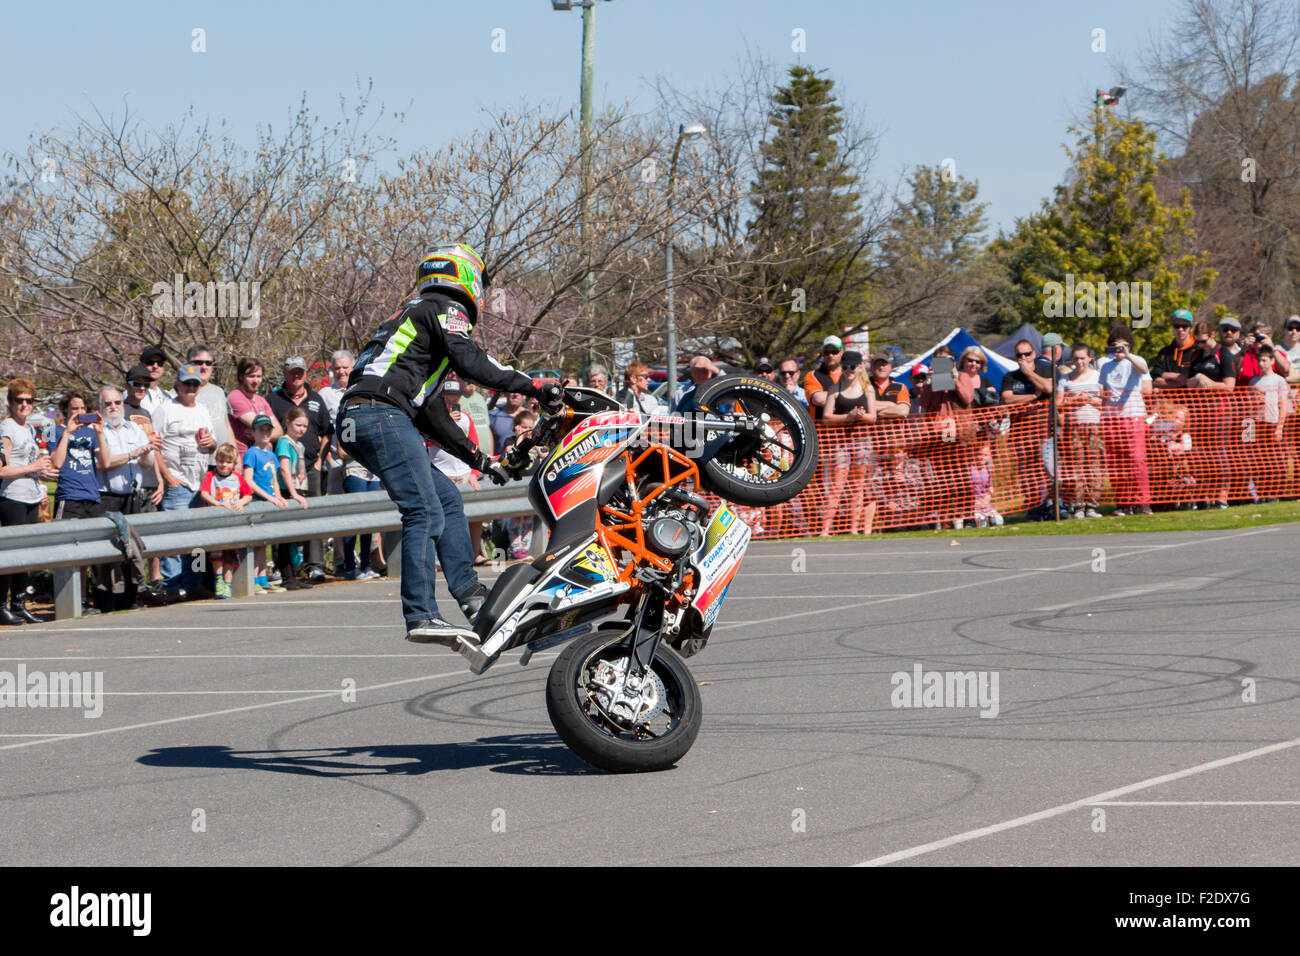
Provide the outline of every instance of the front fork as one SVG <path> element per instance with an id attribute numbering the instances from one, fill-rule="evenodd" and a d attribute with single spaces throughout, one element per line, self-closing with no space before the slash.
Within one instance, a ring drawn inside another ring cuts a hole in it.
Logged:
<path id="1" fill-rule="evenodd" d="M 628 639 L 630 652 L 626 676 L 634 676 L 640 681 L 649 669 L 661 640 L 668 593 L 659 580 L 648 583 L 637 611 L 634 624 Z"/>

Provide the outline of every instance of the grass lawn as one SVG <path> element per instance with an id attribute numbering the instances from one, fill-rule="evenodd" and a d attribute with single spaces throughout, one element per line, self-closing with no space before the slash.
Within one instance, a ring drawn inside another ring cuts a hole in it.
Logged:
<path id="1" fill-rule="evenodd" d="M 871 536 L 839 534 L 828 540 L 816 536 L 782 539 L 802 541 L 817 541 L 851 538 L 1006 538 L 1043 535 L 1064 535 L 1169 531 L 1212 531 L 1288 523 L 1300 521 L 1300 499 L 1276 503 L 1234 506 L 1224 510 L 1208 510 L 1160 512 L 1149 516 L 1109 517 L 1079 520 L 1064 517 L 1060 522 L 1042 522 L 1024 521 L 1023 513 L 1007 517 L 1008 524 L 1000 528 L 969 528 L 957 531 L 949 527 L 939 530 L 874 532 Z"/>

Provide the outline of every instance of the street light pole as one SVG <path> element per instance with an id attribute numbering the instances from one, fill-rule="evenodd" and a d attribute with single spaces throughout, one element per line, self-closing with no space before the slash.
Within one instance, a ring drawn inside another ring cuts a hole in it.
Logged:
<path id="1" fill-rule="evenodd" d="M 672 202 L 676 167 L 681 146 L 684 139 L 705 134 L 705 129 L 700 123 L 680 125 L 671 159 L 666 198 L 665 253 L 667 324 L 667 362 L 668 390 L 666 405 L 671 409 L 674 402 L 677 388 L 677 352 L 674 295 L 673 241 Z"/>
<path id="2" fill-rule="evenodd" d="M 592 182 L 593 160 L 591 145 L 592 137 L 592 90 L 594 75 L 594 0 L 588 0 L 583 5 L 582 19 L 583 25 L 582 58 L 580 87 L 581 109 L 581 170 L 582 182 L 581 227 L 580 235 L 586 268 L 581 285 L 587 324 L 588 334 L 594 323 L 594 274 L 591 268 L 590 242 L 592 226 Z M 588 360 L 590 363 L 590 345 Z"/>

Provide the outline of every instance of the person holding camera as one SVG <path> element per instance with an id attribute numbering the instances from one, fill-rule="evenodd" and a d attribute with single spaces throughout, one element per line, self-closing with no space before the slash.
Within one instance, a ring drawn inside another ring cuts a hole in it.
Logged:
<path id="1" fill-rule="evenodd" d="M 1145 361 L 1133 354 L 1133 335 L 1125 323 L 1115 323 L 1109 331 L 1106 356 L 1098 363 L 1098 378 L 1102 387 L 1102 431 L 1109 473 L 1116 500 L 1115 516 L 1134 514 L 1150 515 L 1150 484 L 1146 450 L 1147 411 L 1145 397 L 1152 391 L 1152 380 Z"/>
<path id="2" fill-rule="evenodd" d="M 66 392 L 58 406 L 64 424 L 55 427 L 52 439 L 51 466 L 59 472 L 55 497 L 54 520 L 98 517 L 104 512 L 99 490 L 101 482 L 97 459 L 104 440 L 101 415 L 89 412 L 89 400 L 81 391 Z M 88 600 L 83 612 L 89 614 L 111 609 L 111 605 L 91 608 Z M 94 567 L 93 579 L 99 584 L 103 565 Z M 87 596 L 99 593 L 99 588 L 86 590 Z"/>
<path id="3" fill-rule="evenodd" d="M 1251 388 L 1264 373 L 1259 357 L 1261 348 L 1266 346 L 1273 352 L 1272 371 L 1284 379 L 1289 376 L 1291 365 L 1285 350 L 1279 348 L 1274 344 L 1270 327 L 1264 322 L 1257 322 L 1252 327 L 1252 331 L 1247 337 L 1243 350 L 1239 357 L 1240 361 L 1236 383 L 1237 388 Z"/>

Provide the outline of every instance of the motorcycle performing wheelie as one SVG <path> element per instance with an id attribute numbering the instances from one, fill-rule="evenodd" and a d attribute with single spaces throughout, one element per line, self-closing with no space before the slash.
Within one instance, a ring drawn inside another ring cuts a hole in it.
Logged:
<path id="1" fill-rule="evenodd" d="M 547 713 L 559 737 L 584 761 L 611 772 L 643 772 L 669 768 L 691 748 L 702 723 L 702 703 L 698 686 L 683 660 L 704 648 L 749 543 L 750 529 L 727 504 L 763 507 L 795 497 L 811 480 L 817 461 L 817 435 L 807 411 L 785 390 L 760 379 L 726 375 L 700 388 L 697 411 L 681 415 L 646 415 L 624 408 L 598 390 L 565 388 L 562 410 L 541 417 L 531 433 L 500 461 L 511 477 L 520 478 L 530 467 L 529 452 L 538 445 L 551 448 L 529 481 L 528 498 L 550 533 L 545 554 L 501 573 L 473 624 L 473 635 L 458 638 L 458 649 L 475 673 L 484 673 L 507 650 L 522 647 L 521 665 L 541 650 L 572 640 L 552 664 L 546 686 Z"/>

